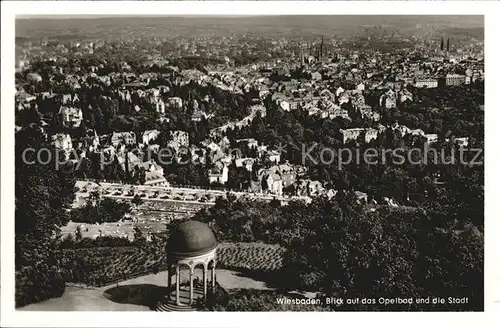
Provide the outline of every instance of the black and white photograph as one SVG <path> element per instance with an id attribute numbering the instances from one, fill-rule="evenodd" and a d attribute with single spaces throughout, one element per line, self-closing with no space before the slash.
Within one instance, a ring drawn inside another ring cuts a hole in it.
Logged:
<path id="1" fill-rule="evenodd" d="M 12 125 L 2 127 L 2 224 L 9 220 L 12 227 L 11 268 L 4 266 L 5 243 L 2 239 L 2 297 L 6 270 L 13 274 L 13 306 L 19 315 L 52 311 L 259 312 L 485 312 L 485 256 L 485 14 L 338 14 L 332 13 L 304 14 L 169 14 L 161 10 L 147 15 L 92 13 L 15 15 L 13 50 L 14 94 L 4 89 L 2 68 L 2 103 L 9 96 L 9 107 L 2 105 L 2 118 L 9 111 Z M 4 179 L 10 179 L 14 190 L 4 188 Z M 4 135 L 9 134 L 12 144 L 4 147 Z M 4 161 L 10 161 L 13 169 L 6 172 Z M 7 192 L 12 202 L 3 202 Z"/>

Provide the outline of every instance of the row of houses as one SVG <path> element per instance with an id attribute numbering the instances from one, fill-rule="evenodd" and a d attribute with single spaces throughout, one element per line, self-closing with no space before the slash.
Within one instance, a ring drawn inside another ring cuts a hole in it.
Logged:
<path id="1" fill-rule="evenodd" d="M 373 140 L 377 139 L 380 133 L 386 131 L 387 128 L 384 126 L 379 124 L 378 128 L 359 128 L 341 129 L 340 131 L 342 138 L 344 144 L 350 141 L 357 141 L 361 137 L 363 138 L 365 143 L 369 143 Z M 401 137 L 405 137 L 406 135 L 419 136 L 425 138 L 427 143 L 430 144 L 434 143 L 438 141 L 438 135 L 425 133 L 422 129 L 411 129 L 403 125 L 395 123 L 390 127 L 393 131 L 397 131 Z M 468 137 L 458 137 L 453 139 L 453 141 L 460 146 L 465 147 L 468 145 Z M 447 139 L 444 141 L 448 142 L 452 139 Z"/>

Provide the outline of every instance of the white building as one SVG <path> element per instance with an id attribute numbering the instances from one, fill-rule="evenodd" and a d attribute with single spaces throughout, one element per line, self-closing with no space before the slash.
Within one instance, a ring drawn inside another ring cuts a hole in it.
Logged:
<path id="1" fill-rule="evenodd" d="M 343 143 L 345 143 L 351 140 L 357 140 L 360 135 L 364 132 L 364 129 L 362 128 L 353 128 L 349 129 L 341 129 L 340 131 L 343 137 Z"/>
<path id="2" fill-rule="evenodd" d="M 224 185 L 228 180 L 228 171 L 229 171 L 227 166 L 220 164 L 213 169 L 209 171 L 209 183 L 212 184 L 216 184 L 216 183 Z"/>
<path id="3" fill-rule="evenodd" d="M 421 80 L 416 80 L 415 83 L 415 87 L 420 88 L 437 88 L 438 86 L 438 81 L 435 79 L 423 79 Z"/>
<path id="4" fill-rule="evenodd" d="M 278 105 L 282 110 L 286 111 L 290 111 L 290 107 L 291 107 L 289 102 L 285 100 L 281 99 L 280 99 L 278 100 L 277 101 Z"/>
<path id="5" fill-rule="evenodd" d="M 55 148 L 65 150 L 70 152 L 73 148 L 72 140 L 69 134 L 56 134 L 52 136 L 52 144 Z"/>
<path id="6" fill-rule="evenodd" d="M 269 161 L 273 163 L 279 163 L 281 157 L 280 152 L 274 150 L 267 152 L 267 156 L 266 156 Z"/>
<path id="7" fill-rule="evenodd" d="M 424 134 L 424 136 L 427 140 L 427 144 L 428 143 L 430 144 L 438 141 L 438 135 L 436 134 Z"/>
<path id="8" fill-rule="evenodd" d="M 146 130 L 143 134 L 142 139 L 142 143 L 146 145 L 150 144 L 152 142 L 157 139 L 160 133 L 158 130 Z"/>
<path id="9" fill-rule="evenodd" d="M 183 104 L 183 102 L 181 98 L 179 97 L 169 97 L 167 100 L 168 106 L 171 108 L 178 109 L 182 108 Z"/>
<path id="10" fill-rule="evenodd" d="M 128 144 L 135 144 L 136 142 L 136 136 L 134 132 L 113 132 L 111 139 L 111 141 L 112 145 L 116 147 L 117 145 L 121 143 Z"/>
<path id="11" fill-rule="evenodd" d="M 75 128 L 80 126 L 83 119 L 83 114 L 81 109 L 72 107 L 61 106 L 60 110 L 59 111 L 59 115 L 61 118 L 64 126 L 67 127 L 71 128 Z"/>
<path id="12" fill-rule="evenodd" d="M 177 149 L 181 147 L 188 147 L 189 145 L 189 135 L 186 131 L 176 130 L 178 131 L 171 132 L 171 137 L 172 139 L 170 143 L 168 144 L 172 146 L 172 147 Z"/>

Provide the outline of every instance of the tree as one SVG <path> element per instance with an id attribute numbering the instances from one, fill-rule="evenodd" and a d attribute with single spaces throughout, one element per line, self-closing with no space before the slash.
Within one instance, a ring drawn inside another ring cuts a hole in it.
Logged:
<path id="1" fill-rule="evenodd" d="M 75 181 L 72 168 L 67 165 L 56 171 L 54 162 L 49 162 L 45 165 L 36 159 L 36 154 L 43 146 L 42 141 L 44 139 L 39 130 L 28 128 L 16 133 L 16 158 L 15 174 L 16 194 L 16 233 L 34 233 L 44 235 L 51 235 L 55 225 L 60 226 L 64 225 L 69 219 L 66 209 L 70 207 L 75 196 L 74 187 Z M 23 158 L 24 149 L 34 148 L 35 153 L 27 152 Z M 54 159 L 57 154 L 53 148 L 51 158 Z M 43 162 L 49 158 L 42 158 Z"/>
<path id="2" fill-rule="evenodd" d="M 74 222 L 95 224 L 93 223 L 113 222 L 117 222 L 122 219 L 125 214 L 130 212 L 130 205 L 126 202 L 120 202 L 110 198 L 105 198 L 98 203 L 88 202 L 82 207 L 75 208 L 70 211 L 70 216 Z"/>
<path id="3" fill-rule="evenodd" d="M 210 224 L 219 240 L 236 242 L 255 241 L 278 244 L 287 249 L 278 280 L 282 289 L 318 292 L 325 296 L 345 298 L 352 297 L 367 298 L 390 297 L 411 298 L 457 294 L 457 290 L 461 291 L 457 297 L 470 297 L 470 304 L 448 305 L 396 304 L 388 307 L 377 304 L 344 305 L 334 310 L 473 310 L 482 308 L 483 274 L 483 232 L 468 221 L 454 221 L 444 220 L 451 212 L 437 212 L 435 207 L 414 208 L 406 207 L 395 208 L 383 206 L 371 212 L 358 202 L 354 193 L 339 191 L 334 199 L 316 198 L 310 204 L 294 201 L 285 206 L 274 207 L 270 202 L 218 198 L 212 208 L 198 213 L 194 218 Z"/>
<path id="4" fill-rule="evenodd" d="M 141 230 L 138 226 L 135 226 L 134 229 L 134 242 L 139 245 L 140 245 L 144 244 L 146 240 Z"/>
<path id="5" fill-rule="evenodd" d="M 144 167 L 140 167 L 137 173 L 137 179 L 138 183 L 142 185 L 145 184 L 146 180 L 146 171 Z"/>
<path id="6" fill-rule="evenodd" d="M 227 184 L 230 189 L 235 190 L 239 190 L 241 189 L 242 181 L 240 180 L 238 167 L 236 165 L 235 161 L 232 161 L 228 168 L 228 179 Z"/>
<path id="7" fill-rule="evenodd" d="M 69 217 L 66 211 L 70 206 L 74 198 L 74 176 L 72 168 L 64 166 L 56 170 L 53 161 L 45 165 L 36 159 L 36 152 L 43 148 L 49 148 L 43 143 L 44 138 L 39 129 L 27 127 L 16 133 L 15 154 L 15 226 L 16 237 L 15 244 L 16 285 L 16 307 L 49 298 L 61 296 L 64 292 L 64 280 L 60 273 L 59 263 L 60 255 L 52 238 L 54 231 L 68 222 Z M 34 148 L 34 153 L 26 153 L 23 158 L 24 149 Z M 52 148 L 52 158 L 58 154 Z M 46 158 L 42 158 L 45 163 Z"/>
<path id="8" fill-rule="evenodd" d="M 276 207 L 276 208 L 281 206 L 281 202 L 277 199 L 276 198 L 275 196 L 271 201 L 270 204 L 272 207 Z"/>
<path id="9" fill-rule="evenodd" d="M 83 238 L 82 232 L 80 226 L 77 226 L 76 232 L 75 233 L 75 237 L 76 241 L 81 241 Z"/>
<path id="10" fill-rule="evenodd" d="M 458 246 L 455 229 L 440 230 L 436 228 L 436 219 L 432 219 L 425 211 L 413 209 L 380 209 L 374 212 L 365 212 L 356 202 L 354 196 L 340 194 L 334 202 L 319 200 L 313 202 L 309 211 L 302 220 L 293 211 L 294 222 L 305 222 L 299 228 L 300 234 L 290 242 L 284 259 L 283 270 L 288 288 L 298 288 L 315 291 L 320 291 L 329 296 L 374 298 L 382 294 L 388 297 L 414 298 L 445 293 L 460 284 L 464 294 L 474 299 L 474 304 L 466 305 L 468 309 L 479 308 L 482 301 L 481 290 L 482 256 L 477 258 L 481 253 L 482 237 L 477 229 L 471 228 L 457 236 L 472 238 L 465 243 L 469 246 L 453 254 L 447 250 Z M 390 308 L 394 310 L 411 310 L 426 308 L 418 305 L 398 305 Z M 463 276 L 455 276 L 458 266 L 465 268 Z M 472 283 L 464 277 L 469 275 L 480 280 Z M 441 309 L 453 309 L 457 306 L 441 306 Z M 362 307 L 356 309 L 374 309 L 378 306 Z M 430 282 L 430 277 L 435 277 L 435 284 Z M 346 306 L 340 309 L 355 309 L 352 307 Z"/>
<path id="11" fill-rule="evenodd" d="M 101 198 L 100 192 L 97 190 L 90 192 L 88 199 L 89 202 L 95 205 L 99 205 Z"/>
<path id="12" fill-rule="evenodd" d="M 137 207 L 141 205 L 143 202 L 143 201 L 140 195 L 136 194 L 132 200 L 132 204 L 133 204 Z"/>

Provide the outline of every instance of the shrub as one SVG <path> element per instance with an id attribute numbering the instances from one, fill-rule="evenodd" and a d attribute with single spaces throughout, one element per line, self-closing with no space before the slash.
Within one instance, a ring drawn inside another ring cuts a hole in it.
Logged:
<path id="1" fill-rule="evenodd" d="M 83 248 L 102 247 L 115 247 L 130 246 L 134 246 L 135 244 L 134 242 L 125 237 L 109 236 L 99 236 L 94 239 L 88 238 L 82 238 L 81 240 L 77 241 L 70 237 L 70 235 L 61 241 L 59 245 L 61 249 Z"/>
<path id="2" fill-rule="evenodd" d="M 88 284 L 94 286 L 101 286 L 147 274 L 158 272 L 166 268 L 166 255 L 155 245 L 149 245 L 147 244 L 140 247 L 110 247 L 64 249 L 62 264 L 68 282 Z"/>
<path id="3" fill-rule="evenodd" d="M 16 236 L 16 273 L 15 277 L 16 285 L 15 299 L 16 307 L 18 307 L 48 299 L 54 297 L 59 297 L 64 293 L 65 287 L 65 282 L 61 274 L 58 258 L 58 254 L 54 250 L 54 246 L 50 241 L 31 234 Z"/>
<path id="4" fill-rule="evenodd" d="M 81 283 L 98 286 L 135 277 L 144 274 L 156 273 L 166 268 L 166 255 L 165 250 L 166 238 L 158 235 L 153 242 L 143 244 L 139 247 L 134 242 L 132 247 L 82 247 L 66 248 L 62 250 L 63 256 L 62 265 L 68 282 Z M 256 244 L 221 244 L 217 254 L 218 267 L 231 269 L 270 272 L 276 272 L 280 269 L 284 250 L 274 245 Z M 80 246 L 80 243 L 75 243 L 74 246 Z M 89 244 L 95 241 L 89 240 Z"/>
<path id="5" fill-rule="evenodd" d="M 275 245 L 271 245 L 260 243 L 242 243 L 238 244 L 220 244 L 217 253 L 217 257 L 218 267 L 222 268 L 268 272 L 275 272 L 282 268 L 282 262 L 285 249 Z"/>
<path id="6" fill-rule="evenodd" d="M 109 198 L 105 198 L 96 204 L 89 202 L 82 207 L 71 209 L 70 216 L 74 222 L 88 223 L 92 224 L 96 223 L 111 222 L 116 222 L 123 218 L 123 216 L 131 211 L 130 203 L 124 202 L 120 202 Z"/>
<path id="7" fill-rule="evenodd" d="M 145 194 L 141 194 L 141 195 L 136 194 L 132 200 L 131 203 L 137 206 L 141 205 L 143 202 L 142 198 L 140 197 L 145 197 Z"/>
<path id="8" fill-rule="evenodd" d="M 230 297 L 229 293 L 222 287 L 216 282 L 215 294 L 210 292 L 208 293 L 206 302 L 203 306 L 204 311 L 205 310 L 212 311 L 219 306 L 225 307 L 229 303 Z"/>
<path id="9" fill-rule="evenodd" d="M 65 290 L 65 282 L 57 267 L 42 264 L 36 267 L 25 267 L 16 272 L 15 305 L 17 307 L 21 307 L 32 303 L 36 303 L 48 299 L 62 296 Z"/>

